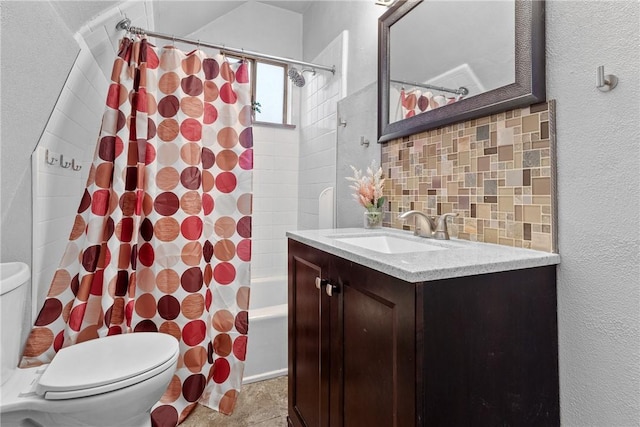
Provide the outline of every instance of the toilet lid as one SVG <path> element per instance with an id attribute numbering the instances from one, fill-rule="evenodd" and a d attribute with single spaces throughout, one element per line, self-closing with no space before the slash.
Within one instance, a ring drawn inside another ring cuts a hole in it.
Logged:
<path id="1" fill-rule="evenodd" d="M 48 399 L 64 399 L 84 397 L 115 390 L 141 382 L 165 370 L 177 359 L 179 351 L 178 341 L 172 336 L 164 333 L 142 333 L 142 332 L 109 336 L 66 347 L 58 352 L 39 380 L 36 393 Z"/>

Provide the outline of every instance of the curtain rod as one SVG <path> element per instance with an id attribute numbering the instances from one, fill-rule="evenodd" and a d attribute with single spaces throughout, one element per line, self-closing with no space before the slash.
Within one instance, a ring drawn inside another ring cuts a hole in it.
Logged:
<path id="1" fill-rule="evenodd" d="M 405 85 L 437 90 L 444 92 L 448 92 L 460 95 L 467 95 L 469 92 L 467 88 L 462 86 L 457 89 L 453 89 L 432 85 L 422 83 L 406 81 L 400 80 L 390 79 L 390 82 L 399 83 Z"/>
<path id="2" fill-rule="evenodd" d="M 131 19 L 125 18 L 117 23 L 116 30 L 123 30 L 138 35 L 145 35 L 162 39 L 181 42 L 220 50 L 221 52 L 237 54 L 237 55 L 255 58 L 272 60 L 280 63 L 291 64 L 310 67 L 313 69 L 319 69 L 329 71 L 335 75 L 335 66 L 329 66 L 302 61 L 249 51 L 242 49 L 234 48 L 221 45 L 203 42 L 199 40 L 188 39 L 146 30 L 139 27 L 131 26 Z"/>

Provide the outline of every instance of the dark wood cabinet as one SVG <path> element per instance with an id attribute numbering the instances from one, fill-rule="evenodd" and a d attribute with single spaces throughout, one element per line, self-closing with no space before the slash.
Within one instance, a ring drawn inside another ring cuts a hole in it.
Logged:
<path id="1" fill-rule="evenodd" d="M 324 278 L 328 276 L 330 255 L 316 250 L 305 250 L 306 246 L 300 245 L 290 241 L 289 246 L 288 276 L 289 290 L 288 300 L 289 312 L 289 374 L 289 416 L 294 426 L 329 427 L 329 405 L 330 331 L 330 301 L 316 286 L 316 278 Z"/>
<path id="2" fill-rule="evenodd" d="M 559 426 L 555 266 L 544 267 L 417 283 L 409 283 L 289 239 L 289 425 L 297 427 L 426 426 Z"/>

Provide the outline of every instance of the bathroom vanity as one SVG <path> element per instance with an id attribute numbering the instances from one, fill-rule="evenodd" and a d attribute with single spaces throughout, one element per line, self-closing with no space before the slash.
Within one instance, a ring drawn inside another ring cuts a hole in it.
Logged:
<path id="1" fill-rule="evenodd" d="M 349 427 L 368 426 L 559 426 L 556 300 L 556 265 L 560 262 L 557 254 L 459 240 L 441 241 L 420 238 L 399 230 L 334 229 L 288 232 L 289 317 L 289 426 Z"/>

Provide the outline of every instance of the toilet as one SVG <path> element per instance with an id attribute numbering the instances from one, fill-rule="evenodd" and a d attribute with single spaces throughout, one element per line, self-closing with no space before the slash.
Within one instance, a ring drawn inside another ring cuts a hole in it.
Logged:
<path id="1" fill-rule="evenodd" d="M 0 267 L 0 295 L 2 331 L 1 344 L 2 375 L 0 413 L 1 427 L 112 426 L 125 426 L 129 427 L 150 426 L 150 410 L 167 388 L 175 371 L 179 355 L 179 343 L 173 336 L 161 333 L 134 333 L 109 336 L 73 345 L 60 350 L 50 364 L 24 369 L 16 368 L 22 350 L 20 321 L 25 306 L 27 285 L 30 276 L 28 266 L 23 263 L 2 263 Z"/>

